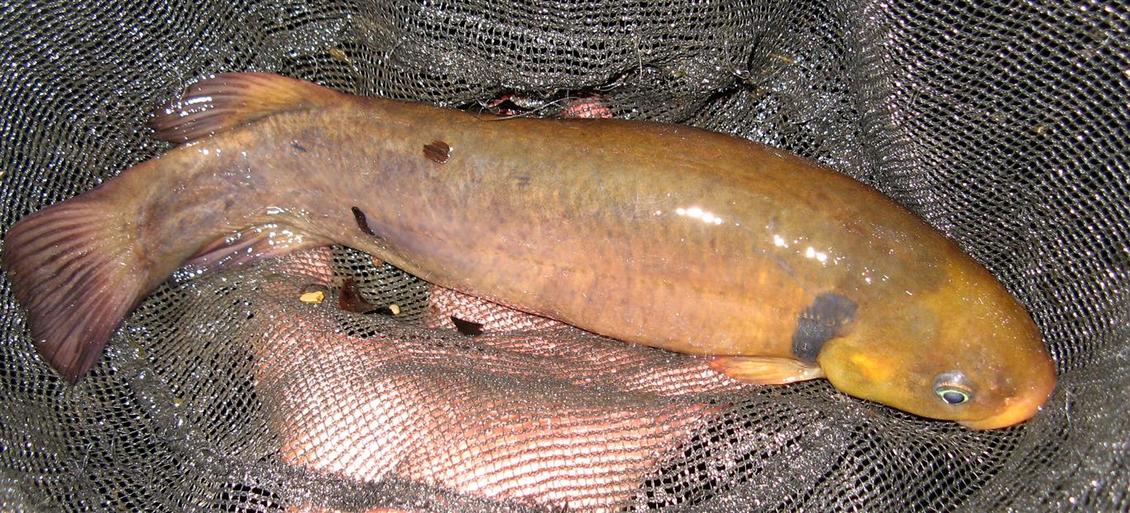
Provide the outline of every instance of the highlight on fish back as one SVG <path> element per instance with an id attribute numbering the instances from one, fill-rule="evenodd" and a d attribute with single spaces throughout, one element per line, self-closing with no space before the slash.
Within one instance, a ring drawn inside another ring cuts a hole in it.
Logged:
<path id="1" fill-rule="evenodd" d="M 147 287 L 145 273 L 137 273 L 132 263 L 137 260 L 131 248 L 131 237 L 121 222 L 122 214 L 96 200 L 81 196 L 38 212 L 20 221 L 6 232 L 0 263 L 6 271 L 17 300 L 25 307 L 32 337 L 37 349 L 54 369 L 69 382 L 76 383 L 97 361 L 106 343 L 122 319 L 134 306 Z"/>

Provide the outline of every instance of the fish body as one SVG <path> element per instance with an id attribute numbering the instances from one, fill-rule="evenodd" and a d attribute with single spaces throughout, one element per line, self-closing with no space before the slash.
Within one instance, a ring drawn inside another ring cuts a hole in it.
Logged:
<path id="1" fill-rule="evenodd" d="M 745 382 L 782 383 L 825 376 L 843 392 L 929 417 L 956 420 L 975 428 L 1003 427 L 1028 419 L 1047 398 L 1055 382 L 1054 366 L 1029 315 L 986 270 L 940 233 L 872 188 L 786 152 L 741 139 L 683 126 L 616 120 L 505 119 L 383 99 L 352 96 L 271 74 L 225 74 L 200 82 L 154 121 L 158 137 L 183 144 L 114 178 L 97 189 L 27 217 L 7 232 L 3 260 L 41 352 L 63 376 L 74 382 L 92 366 L 110 334 L 140 298 L 184 264 L 210 270 L 299 248 L 336 243 L 368 252 L 430 282 L 626 341 L 684 353 L 715 356 L 715 368 Z"/>

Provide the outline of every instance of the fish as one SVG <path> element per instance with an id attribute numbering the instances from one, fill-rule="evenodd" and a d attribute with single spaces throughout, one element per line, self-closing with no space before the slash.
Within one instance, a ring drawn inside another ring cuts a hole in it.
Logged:
<path id="1" fill-rule="evenodd" d="M 746 384 L 781 384 L 823 378 L 842 393 L 928 418 L 954 421 L 974 430 L 1012 426 L 1033 417 L 1050 397 L 1056 382 L 1055 365 L 1031 316 L 990 272 L 939 231 L 869 185 L 785 151 L 724 134 L 681 125 L 628 120 L 507 118 L 342 92 L 272 73 L 221 73 L 198 81 L 153 117 L 154 138 L 178 144 L 162 155 L 133 166 L 91 190 L 29 215 L 8 229 L 1 259 L 40 355 L 65 379 L 74 384 L 93 367 L 113 333 L 139 301 L 180 267 L 211 273 L 306 248 L 337 243 L 363 251 L 434 284 L 630 343 L 710 358 L 712 368 Z"/>

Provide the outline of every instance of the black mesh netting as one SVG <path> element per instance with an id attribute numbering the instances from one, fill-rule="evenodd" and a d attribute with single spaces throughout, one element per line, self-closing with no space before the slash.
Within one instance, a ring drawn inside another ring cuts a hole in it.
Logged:
<path id="1" fill-rule="evenodd" d="M 610 341 L 441 290 L 345 249 L 314 250 L 235 273 L 207 276 L 157 290 L 127 321 L 88 380 L 67 388 L 35 354 L 5 277 L 0 326 L 0 502 L 4 511 L 491 511 L 553 508 L 694 511 L 847 511 L 1126 510 L 1130 505 L 1130 438 L 1125 404 L 1130 395 L 1130 160 L 1126 152 L 1130 122 L 1130 11 L 1119 2 L 721 1 L 321 1 L 223 2 L 2 2 L 0 9 L 0 229 L 167 149 L 144 128 L 151 112 L 201 75 L 232 70 L 270 70 L 352 92 L 537 116 L 576 115 L 584 107 L 619 117 L 686 123 L 749 137 L 817 159 L 879 188 L 939 227 L 990 268 L 1034 314 L 1058 363 L 1060 384 L 1044 411 L 1020 427 L 983 433 L 916 417 L 838 394 L 824 381 L 777 387 L 742 386 L 706 370 L 700 360 Z M 341 305 L 372 304 L 377 312 L 356 314 Z M 299 301 L 302 292 L 323 292 L 322 303 Z"/>

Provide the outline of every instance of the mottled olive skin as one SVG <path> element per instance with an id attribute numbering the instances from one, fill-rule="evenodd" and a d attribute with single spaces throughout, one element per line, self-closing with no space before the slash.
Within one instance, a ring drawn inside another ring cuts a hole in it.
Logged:
<path id="1" fill-rule="evenodd" d="M 941 234 L 870 187 L 785 152 L 740 139 L 683 126 L 613 120 L 503 119 L 380 99 L 326 93 L 317 107 L 281 112 L 174 149 L 158 159 L 134 167 L 93 193 L 131 213 L 130 226 L 157 283 L 209 242 L 250 226 L 272 224 L 300 234 L 302 245 L 335 242 L 367 251 L 430 282 L 556 319 L 621 340 L 690 354 L 795 357 L 790 341 L 799 317 L 820 293 L 833 292 L 859 305 L 852 320 L 824 344 L 816 360 L 828 379 L 843 392 L 928 417 L 955 420 L 976 428 L 1000 427 L 1025 420 L 1046 400 L 1056 378 L 1038 330 L 1021 305 L 984 269 Z M 948 405 L 935 392 L 937 375 L 960 372 L 973 396 L 965 405 Z"/>

